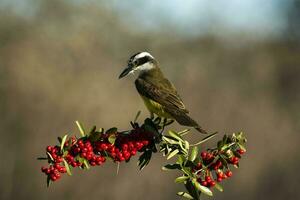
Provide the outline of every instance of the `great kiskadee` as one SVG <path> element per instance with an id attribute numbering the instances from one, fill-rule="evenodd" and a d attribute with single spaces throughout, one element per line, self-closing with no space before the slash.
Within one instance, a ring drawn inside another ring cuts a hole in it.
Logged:
<path id="1" fill-rule="evenodd" d="M 119 79 L 125 76 L 130 73 L 138 72 L 138 76 L 135 81 L 135 85 L 138 92 L 142 98 L 147 108 L 150 112 L 152 117 L 154 112 L 158 116 L 163 118 L 174 119 L 181 125 L 186 126 L 193 127 L 200 132 L 206 134 L 207 132 L 200 127 L 197 122 L 192 119 L 188 114 L 189 112 L 186 108 L 183 102 L 172 83 L 164 76 L 158 65 L 158 63 L 155 59 L 150 53 L 146 52 L 139 52 L 130 57 L 128 61 L 127 66 L 121 74 L 120 73 Z"/>

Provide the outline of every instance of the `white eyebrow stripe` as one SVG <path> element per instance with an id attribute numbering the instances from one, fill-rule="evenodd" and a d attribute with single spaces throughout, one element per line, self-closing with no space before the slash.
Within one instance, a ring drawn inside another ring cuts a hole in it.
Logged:
<path id="1" fill-rule="evenodd" d="M 143 52 L 135 56 L 134 60 L 147 56 L 151 57 L 153 60 L 154 58 L 150 53 L 146 52 Z"/>

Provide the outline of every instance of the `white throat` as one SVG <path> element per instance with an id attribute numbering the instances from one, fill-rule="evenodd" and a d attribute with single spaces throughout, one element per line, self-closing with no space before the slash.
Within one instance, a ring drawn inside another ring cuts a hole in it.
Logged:
<path id="1" fill-rule="evenodd" d="M 143 65 L 138 66 L 136 70 L 137 70 L 141 72 L 149 71 L 150 70 L 154 68 L 154 67 L 153 63 L 146 62 L 148 63 L 144 63 Z"/>
<path id="2" fill-rule="evenodd" d="M 138 75 L 140 75 L 153 69 L 154 68 L 155 68 L 154 64 L 153 63 L 147 62 L 148 63 L 144 63 L 144 64 L 137 67 L 137 68 L 130 72 L 131 74 L 135 74 L 135 72 L 138 72 Z"/>

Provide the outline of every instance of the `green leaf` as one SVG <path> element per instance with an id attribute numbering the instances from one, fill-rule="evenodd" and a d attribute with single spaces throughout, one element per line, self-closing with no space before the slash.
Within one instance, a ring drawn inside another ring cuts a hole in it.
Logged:
<path id="1" fill-rule="evenodd" d="M 176 149 L 170 153 L 167 158 L 167 160 L 171 159 L 173 157 L 180 152 L 178 151 L 180 150 Z"/>
<path id="2" fill-rule="evenodd" d="M 171 137 L 175 138 L 176 140 L 184 142 L 184 141 L 181 137 L 180 135 L 179 135 L 175 132 L 171 130 L 169 130 L 168 133 Z"/>
<path id="3" fill-rule="evenodd" d="M 79 163 L 84 164 L 84 162 L 85 158 L 82 157 L 78 154 L 75 158 L 75 160 L 81 162 Z"/>
<path id="4" fill-rule="evenodd" d="M 221 149 L 224 143 L 221 139 L 221 141 L 218 141 L 217 146 L 218 150 L 222 150 Z"/>
<path id="5" fill-rule="evenodd" d="M 216 183 L 215 188 L 221 192 L 223 192 L 223 188 L 220 184 Z"/>
<path id="6" fill-rule="evenodd" d="M 76 124 L 79 130 L 82 137 L 84 137 L 85 136 L 85 132 L 83 127 L 79 121 L 76 121 Z"/>
<path id="7" fill-rule="evenodd" d="M 221 151 L 223 151 L 229 147 L 229 145 L 228 144 L 224 144 L 220 150 Z"/>
<path id="8" fill-rule="evenodd" d="M 90 135 L 96 132 L 96 128 L 97 130 L 96 126 L 93 126 L 90 131 L 89 133 Z"/>
<path id="9" fill-rule="evenodd" d="M 198 147 L 196 146 L 195 145 L 192 149 L 192 150 L 189 156 L 189 160 L 193 162 L 196 158 L 198 154 Z"/>
<path id="10" fill-rule="evenodd" d="M 182 167 L 183 162 L 184 163 L 186 159 L 183 155 L 179 155 L 176 163 L 180 164 Z"/>
<path id="11" fill-rule="evenodd" d="M 106 131 L 106 134 L 112 134 L 117 133 L 118 129 L 115 127 L 113 127 L 109 129 Z"/>
<path id="12" fill-rule="evenodd" d="M 189 149 L 189 145 L 190 146 L 188 141 L 187 140 L 183 141 L 185 142 L 185 148 L 188 152 Z"/>
<path id="13" fill-rule="evenodd" d="M 194 199 L 189 193 L 183 192 L 178 192 L 177 195 L 188 199 Z"/>
<path id="14" fill-rule="evenodd" d="M 181 136 L 181 137 L 187 134 L 190 130 L 191 129 L 186 129 L 177 133 Z"/>
<path id="15" fill-rule="evenodd" d="M 197 189 L 203 193 L 209 196 L 213 196 L 213 194 L 210 189 L 204 186 L 203 187 L 200 183 L 199 184 L 195 178 L 192 180 L 193 185 L 197 188 L 195 189 Z"/>
<path id="16" fill-rule="evenodd" d="M 38 157 L 37 160 L 48 160 L 48 158 L 46 157 Z"/>
<path id="17" fill-rule="evenodd" d="M 158 131 L 159 125 L 155 124 L 151 119 L 147 118 L 144 121 L 144 125 L 143 123 L 142 128 L 146 131 L 153 133 L 155 141 L 156 140 L 161 139 L 161 133 Z"/>
<path id="18" fill-rule="evenodd" d="M 112 144 L 114 144 L 116 139 L 116 135 L 114 133 L 112 136 L 111 134 L 108 138 L 108 141 Z"/>
<path id="19" fill-rule="evenodd" d="M 61 147 L 61 152 L 63 150 L 64 146 L 65 143 L 68 136 L 67 133 L 62 139 L 60 149 Z"/>
<path id="20" fill-rule="evenodd" d="M 179 141 L 179 145 L 181 149 L 184 153 L 184 154 L 188 154 L 188 152 L 183 145 L 182 141 Z"/>
<path id="21" fill-rule="evenodd" d="M 152 156 L 152 151 L 150 150 L 148 150 L 144 152 L 139 158 L 138 166 L 140 167 L 140 171 L 141 170 L 146 166 L 148 165 L 150 161 Z"/>
<path id="22" fill-rule="evenodd" d="M 90 169 L 90 167 L 88 162 L 85 158 L 83 162 L 83 163 L 86 168 L 89 169 Z"/>
<path id="23" fill-rule="evenodd" d="M 175 180 L 175 183 L 182 183 L 189 179 L 189 177 L 187 176 L 179 176 L 181 177 L 177 177 Z"/>
<path id="24" fill-rule="evenodd" d="M 48 151 L 47 154 L 48 156 L 53 162 L 54 160 L 50 153 Z"/>
<path id="25" fill-rule="evenodd" d="M 233 155 L 239 158 L 241 158 L 241 156 L 238 152 L 234 151 L 232 151 Z"/>
<path id="26" fill-rule="evenodd" d="M 193 184 L 192 181 L 188 180 L 185 185 L 186 188 L 190 195 L 196 200 L 200 200 L 200 192 L 197 190 L 196 189 Z"/>
<path id="27" fill-rule="evenodd" d="M 94 132 L 89 135 L 89 139 L 93 142 L 98 141 L 100 138 L 102 134 L 102 132 L 98 131 L 96 131 Z"/>
<path id="28" fill-rule="evenodd" d="M 67 160 L 63 159 L 64 165 L 66 169 L 67 173 L 67 174 L 71 176 L 72 175 L 69 165 L 66 161 Z"/>
<path id="29" fill-rule="evenodd" d="M 228 164 L 226 160 L 223 156 L 223 155 L 218 156 L 220 157 L 220 160 L 225 167 L 228 167 Z"/>
<path id="30" fill-rule="evenodd" d="M 135 124 L 137 120 L 141 113 L 141 111 L 139 110 L 136 115 L 134 121 Z"/>
<path id="31" fill-rule="evenodd" d="M 238 132 L 236 136 L 237 140 L 241 140 L 244 139 L 243 134 L 243 132 L 239 132 L 239 134 Z"/>
<path id="32" fill-rule="evenodd" d="M 47 187 L 50 187 L 51 183 L 51 179 L 50 176 L 47 176 Z"/>
<path id="33" fill-rule="evenodd" d="M 209 135 L 203 139 L 199 142 L 195 144 L 189 146 L 196 146 L 206 142 L 207 141 L 213 137 L 218 133 L 216 132 L 214 133 L 213 133 Z"/>
<path id="34" fill-rule="evenodd" d="M 167 142 L 167 143 L 172 144 L 179 144 L 179 141 L 175 140 L 173 139 L 175 138 L 170 138 L 170 136 L 164 136 L 161 138 Z"/>
<path id="35" fill-rule="evenodd" d="M 239 144 L 239 148 L 245 151 L 246 151 L 246 149 L 243 145 L 239 143 L 238 146 Z"/>
<path id="36" fill-rule="evenodd" d="M 167 171 L 168 170 L 172 170 L 176 169 L 181 170 L 181 168 L 179 164 L 169 164 L 165 165 L 163 168 L 162 166 L 162 170 Z"/>
<path id="37" fill-rule="evenodd" d="M 181 171 L 182 171 L 187 175 L 190 177 L 194 176 L 193 175 L 191 171 L 191 167 L 184 167 L 186 166 L 182 167 Z"/>

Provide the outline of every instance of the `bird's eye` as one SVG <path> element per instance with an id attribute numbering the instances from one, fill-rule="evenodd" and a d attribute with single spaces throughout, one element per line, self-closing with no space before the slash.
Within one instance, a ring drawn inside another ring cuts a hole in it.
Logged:
<path id="1" fill-rule="evenodd" d="M 133 63 L 136 67 L 138 65 L 138 61 L 134 61 Z"/>

